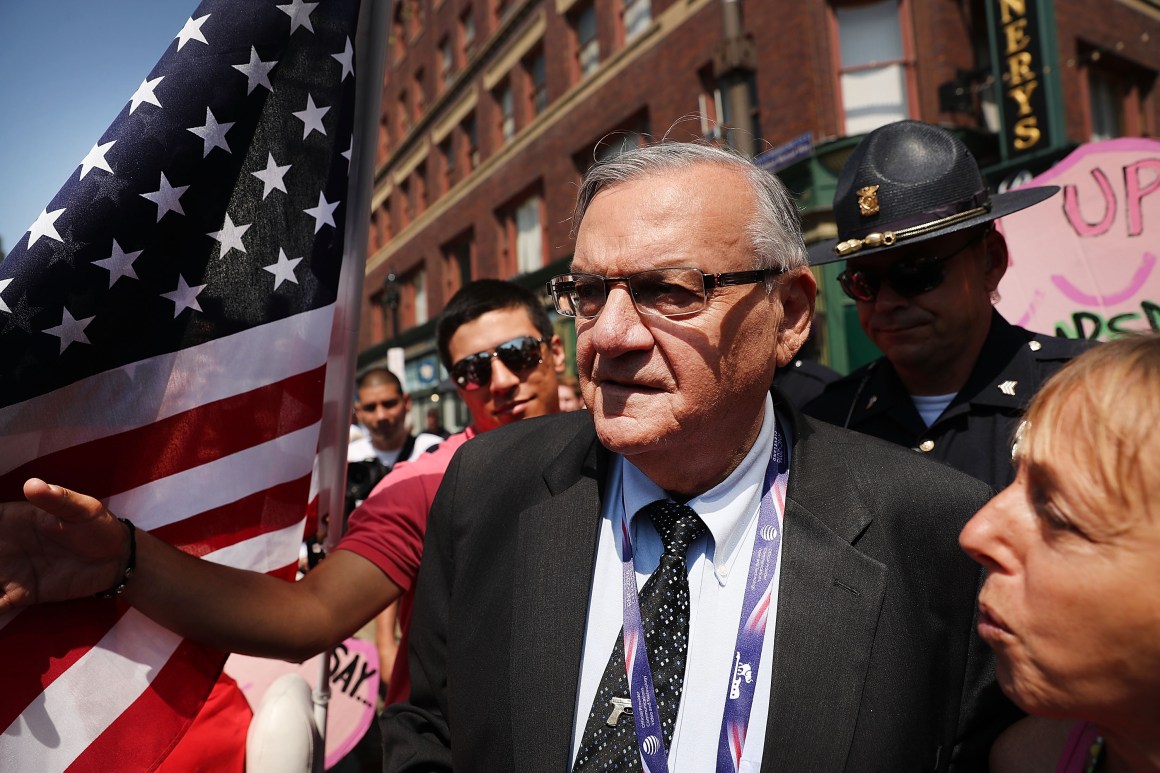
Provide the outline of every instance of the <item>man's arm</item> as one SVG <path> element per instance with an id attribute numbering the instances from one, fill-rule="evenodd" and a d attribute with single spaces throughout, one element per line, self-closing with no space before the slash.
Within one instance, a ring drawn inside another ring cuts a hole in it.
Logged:
<path id="1" fill-rule="evenodd" d="M 136 570 L 120 597 L 149 617 L 182 636 L 229 651 L 301 661 L 346 638 L 401 594 L 399 587 L 371 562 L 348 551 L 336 551 L 300 582 L 290 583 L 256 572 L 227 567 L 193 557 L 142 531 L 136 533 Z M 32 604 L 87 597 L 118 584 L 128 560 L 128 530 L 96 499 L 33 479 L 24 484 L 27 503 L 0 503 L 0 613 Z"/>
<path id="2" fill-rule="evenodd" d="M 416 596 L 408 638 L 408 662 L 412 690 L 406 702 L 387 707 L 382 728 L 384 743 L 384 769 L 404 773 L 411 771 L 452 771 L 451 730 L 447 716 L 447 640 L 454 569 L 452 542 L 455 486 L 462 458 L 458 454 L 448 468 L 430 511 L 423 548 L 423 557 L 416 583 Z"/>
<path id="3" fill-rule="evenodd" d="M 399 648 L 399 642 L 396 636 L 397 614 L 398 605 L 393 603 L 375 617 L 375 642 L 379 657 L 379 666 L 381 678 L 384 684 L 388 682 L 393 672 L 394 666 Z"/>

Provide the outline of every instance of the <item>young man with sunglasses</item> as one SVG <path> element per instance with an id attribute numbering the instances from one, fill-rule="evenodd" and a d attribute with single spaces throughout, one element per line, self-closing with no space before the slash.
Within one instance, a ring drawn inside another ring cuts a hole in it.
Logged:
<path id="1" fill-rule="evenodd" d="M 972 154 L 952 133 L 924 123 L 904 120 L 878 129 L 864 137 L 839 174 L 834 206 L 840 241 L 810 249 L 813 266 L 844 259 L 847 265 L 838 278 L 845 293 L 855 301 L 860 325 L 885 356 L 833 383 L 804 409 L 809 415 L 920 451 L 1001 489 L 1014 479 L 1010 450 L 1020 416 L 1044 380 L 1090 344 L 1033 333 L 1009 323 L 992 306 L 1008 263 L 1007 245 L 992 221 L 1048 199 L 1058 188 L 1026 188 L 990 196 Z"/>
<path id="2" fill-rule="evenodd" d="M 397 618 L 402 635 L 388 683 L 385 702 L 390 705 L 406 698 L 410 690 L 407 643 L 414 598 L 414 583 L 422 554 L 427 515 L 444 474 L 458 448 L 477 435 L 520 420 L 558 411 L 557 377 L 564 370 L 564 351 L 559 337 L 554 334 L 545 309 L 531 292 L 509 282 L 484 278 L 466 285 L 450 299 L 440 316 L 436 331 L 438 352 L 472 417 L 472 425 L 443 441 L 438 448 L 389 473 L 350 519 L 347 531 L 336 549 L 360 556 L 379 568 L 393 589 L 389 601 L 399 598 Z"/>
<path id="3" fill-rule="evenodd" d="M 471 438 L 509 423 L 558 411 L 557 375 L 564 370 L 564 352 L 540 301 L 528 290 L 501 280 L 479 280 L 464 286 L 447 304 L 436 327 L 439 351 L 474 419 L 470 427 L 414 461 L 397 465 L 352 515 L 347 533 L 333 551 L 300 581 L 291 584 L 261 573 L 241 570 L 199 560 L 142 531 L 128 530 L 95 499 L 35 480 L 26 484 L 25 495 L 57 518 L 47 518 L 25 505 L 0 505 L 0 594 L 0 607 L 8 608 L 16 595 L 35 603 L 90 596 L 107 588 L 110 570 L 124 581 L 119 597 L 156 621 L 187 638 L 233 652 L 300 661 L 336 645 L 401 596 L 398 620 L 406 631 L 429 508 L 455 450 Z M 406 697 L 406 646 L 400 649 L 389 686 L 388 699 Z"/>

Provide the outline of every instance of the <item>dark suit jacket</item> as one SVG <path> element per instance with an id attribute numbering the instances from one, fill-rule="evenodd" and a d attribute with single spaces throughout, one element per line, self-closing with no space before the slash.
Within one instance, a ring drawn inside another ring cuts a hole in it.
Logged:
<path id="1" fill-rule="evenodd" d="M 1011 718 L 990 673 L 990 656 L 973 631 L 978 569 L 957 547 L 957 532 L 991 494 L 985 485 L 897 446 L 795 416 L 773 663 L 772 694 L 762 771 L 877 771 L 946 770 L 952 759 L 965 763 L 984 757 L 992 735 Z M 583 638 L 609 453 L 599 444 L 587 411 L 522 422 L 484 435 L 462 447 L 446 474 L 430 517 L 410 637 L 411 703 L 391 708 L 384 721 L 385 770 L 565 771 L 569 761 Z"/>

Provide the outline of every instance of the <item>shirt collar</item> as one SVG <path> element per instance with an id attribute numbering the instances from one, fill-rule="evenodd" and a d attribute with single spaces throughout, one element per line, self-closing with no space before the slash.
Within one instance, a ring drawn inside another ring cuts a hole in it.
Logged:
<path id="1" fill-rule="evenodd" d="M 763 421 L 758 437 L 744 458 L 726 479 L 708 491 L 686 502 L 704 521 L 713 540 L 713 559 L 718 568 L 732 564 L 747 528 L 758 514 L 765 474 L 773 449 L 776 419 L 771 396 L 767 393 L 763 409 Z M 651 502 L 668 497 L 666 493 L 628 460 L 624 458 L 622 472 L 622 501 L 630 526 L 638 511 Z"/>

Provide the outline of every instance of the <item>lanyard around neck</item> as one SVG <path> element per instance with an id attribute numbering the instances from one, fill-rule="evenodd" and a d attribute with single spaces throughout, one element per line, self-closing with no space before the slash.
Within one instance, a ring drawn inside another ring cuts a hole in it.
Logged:
<path id="1" fill-rule="evenodd" d="M 722 720 L 717 762 L 717 773 L 737 772 L 749 723 L 780 547 L 788 471 L 788 455 L 781 429 L 775 425 L 773 450 L 765 475 L 758 522 L 728 684 L 728 691 Z M 644 768 L 652 773 L 668 773 L 668 763 L 651 670 L 648 662 L 628 521 L 626 516 L 621 521 L 623 598 L 624 614 L 623 642 L 637 744 Z"/>

